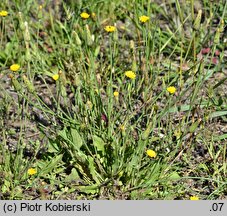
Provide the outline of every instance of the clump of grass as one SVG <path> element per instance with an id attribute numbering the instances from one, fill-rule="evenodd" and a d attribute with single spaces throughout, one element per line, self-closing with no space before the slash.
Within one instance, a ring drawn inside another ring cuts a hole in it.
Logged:
<path id="1" fill-rule="evenodd" d="M 6 0 L 0 6 L 9 13 L 5 16 L 0 15 L 1 47 L 3 51 L 0 56 L 1 72 L 3 78 L 0 96 L 1 131 L 0 148 L 0 175 L 4 178 L 0 183 L 3 199 L 69 199 L 148 199 L 211 199 L 222 198 L 226 192 L 225 186 L 226 170 L 226 134 L 224 130 L 221 134 L 215 127 L 224 128 L 223 124 L 226 120 L 226 98 L 219 92 L 223 91 L 226 78 L 222 77 L 224 73 L 224 37 L 226 12 L 226 4 L 212 5 L 202 0 L 198 9 L 192 0 L 188 3 L 190 10 L 177 0 L 172 4 L 123 1 L 105 2 L 90 1 L 88 5 L 71 2 L 52 6 L 50 2 L 40 6 L 34 1 L 27 2 L 24 7 L 17 0 L 10 3 Z M 204 47 L 209 47 L 211 52 L 203 52 Z"/>

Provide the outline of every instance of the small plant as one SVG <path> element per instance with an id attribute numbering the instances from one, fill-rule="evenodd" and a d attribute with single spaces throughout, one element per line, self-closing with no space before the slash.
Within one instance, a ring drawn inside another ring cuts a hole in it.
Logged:
<path id="1" fill-rule="evenodd" d="M 1 199 L 183 199 L 187 200 L 210 199 L 222 199 L 226 193 L 226 115 L 225 74 L 226 12 L 227 2 L 211 3 L 207 1 L 186 1 L 184 5 L 179 1 L 160 3 L 140 1 L 94 1 L 78 4 L 73 1 L 54 5 L 50 2 L 40 5 L 35 1 L 26 1 L 23 6 L 19 1 L 5 1 L 0 2 L 0 48 L 0 177 Z"/>

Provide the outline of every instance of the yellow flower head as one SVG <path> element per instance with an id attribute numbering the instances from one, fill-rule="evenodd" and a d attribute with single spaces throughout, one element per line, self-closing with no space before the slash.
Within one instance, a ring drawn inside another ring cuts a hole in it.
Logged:
<path id="1" fill-rule="evenodd" d="M 105 31 L 110 32 L 114 32 L 116 29 L 116 27 L 114 26 L 107 26 L 103 29 L 105 29 Z"/>
<path id="2" fill-rule="evenodd" d="M 174 94 L 176 92 L 176 88 L 173 86 L 171 86 L 167 88 L 167 90 L 170 94 Z"/>
<path id="3" fill-rule="evenodd" d="M 128 78 L 133 79 L 137 78 L 136 77 L 136 74 L 132 71 L 126 71 L 125 74 Z"/>
<path id="4" fill-rule="evenodd" d="M 199 200 L 199 197 L 195 196 L 191 196 L 190 199 L 191 200 Z"/>
<path id="5" fill-rule="evenodd" d="M 18 71 L 20 69 L 20 65 L 18 64 L 14 64 L 10 66 L 10 70 L 14 72 Z"/>
<path id="6" fill-rule="evenodd" d="M 52 80 L 53 78 L 56 82 L 59 78 L 59 74 L 55 74 L 52 76 Z"/>
<path id="7" fill-rule="evenodd" d="M 2 17 L 6 17 L 8 14 L 8 12 L 4 10 L 0 11 L 0 16 Z"/>
<path id="8" fill-rule="evenodd" d="M 81 18 L 86 19 L 87 19 L 91 16 L 87 13 L 85 12 L 83 12 L 80 14 Z"/>
<path id="9" fill-rule="evenodd" d="M 29 170 L 27 171 L 29 175 L 33 175 L 37 173 L 37 170 L 33 168 L 29 168 L 31 169 L 27 169 Z"/>
<path id="10" fill-rule="evenodd" d="M 115 97 L 118 97 L 119 96 L 119 92 L 116 91 L 113 93 Z"/>
<path id="11" fill-rule="evenodd" d="M 157 155 L 158 154 L 154 151 L 150 149 L 146 151 L 147 155 L 152 158 L 155 158 Z"/>
<path id="12" fill-rule="evenodd" d="M 149 17 L 144 15 L 139 17 L 140 22 L 144 23 L 148 21 L 149 19 Z"/>

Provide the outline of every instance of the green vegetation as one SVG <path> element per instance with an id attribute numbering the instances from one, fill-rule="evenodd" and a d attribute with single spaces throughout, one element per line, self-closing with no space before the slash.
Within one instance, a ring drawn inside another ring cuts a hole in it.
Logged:
<path id="1" fill-rule="evenodd" d="M 213 199 L 227 199 L 227 163 L 226 159 L 227 133 L 226 61 L 227 57 L 226 45 L 227 1 L 191 0 L 187 1 L 173 0 L 169 1 L 119 0 L 71 0 L 65 1 L 55 0 L 43 1 L 1 0 L 0 5 L 0 187 L 0 199 L 172 199 Z"/>

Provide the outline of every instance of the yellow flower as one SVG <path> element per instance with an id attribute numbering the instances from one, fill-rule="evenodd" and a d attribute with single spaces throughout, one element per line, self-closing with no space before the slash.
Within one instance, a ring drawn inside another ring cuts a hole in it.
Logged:
<path id="1" fill-rule="evenodd" d="M 8 14 L 8 12 L 4 10 L 0 11 L 0 16 L 2 17 L 6 17 Z"/>
<path id="2" fill-rule="evenodd" d="M 148 21 L 149 19 L 149 17 L 144 15 L 139 17 L 140 22 L 144 23 Z"/>
<path id="3" fill-rule="evenodd" d="M 31 169 L 27 169 L 29 170 L 27 171 L 29 175 L 33 175 L 37 173 L 37 170 L 33 168 L 29 168 Z"/>
<path id="4" fill-rule="evenodd" d="M 91 16 L 87 13 L 85 12 L 83 12 L 80 14 L 81 18 L 86 19 L 87 19 Z"/>
<path id="5" fill-rule="evenodd" d="M 118 97 L 119 96 L 119 92 L 116 91 L 113 93 L 115 97 Z"/>
<path id="6" fill-rule="evenodd" d="M 59 79 L 59 74 L 55 74 L 51 77 L 56 81 Z"/>
<path id="7" fill-rule="evenodd" d="M 116 29 L 116 27 L 114 26 L 107 26 L 103 29 L 105 29 L 105 31 L 110 32 L 114 32 Z"/>
<path id="8" fill-rule="evenodd" d="M 150 149 L 146 151 L 147 155 L 152 158 L 155 158 L 157 155 L 158 154 L 154 151 Z"/>
<path id="9" fill-rule="evenodd" d="M 20 69 L 20 65 L 18 64 L 14 64 L 10 66 L 10 70 L 15 72 L 19 70 Z"/>
<path id="10" fill-rule="evenodd" d="M 167 88 L 167 90 L 170 94 L 174 94 L 176 92 L 176 88 L 173 86 L 171 86 Z"/>
<path id="11" fill-rule="evenodd" d="M 126 71 L 125 74 L 128 78 L 133 79 L 137 78 L 136 77 L 136 74 L 132 71 Z"/>
<path id="12" fill-rule="evenodd" d="M 191 200 L 199 200 L 199 197 L 195 196 L 191 196 L 190 199 Z"/>

